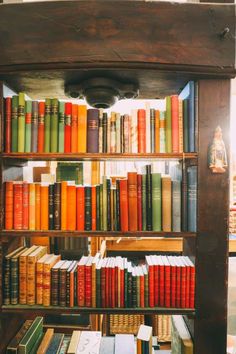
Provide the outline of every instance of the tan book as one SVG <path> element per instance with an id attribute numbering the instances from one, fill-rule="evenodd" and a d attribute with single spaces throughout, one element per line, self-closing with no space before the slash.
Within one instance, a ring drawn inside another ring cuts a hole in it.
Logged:
<path id="1" fill-rule="evenodd" d="M 161 180 L 162 182 L 162 230 L 166 232 L 172 231 L 171 230 L 171 201 L 171 177 L 166 175 L 167 176 L 162 176 Z"/>
<path id="2" fill-rule="evenodd" d="M 36 250 L 38 246 L 34 245 L 33 245 L 22 254 L 21 255 L 19 259 L 19 303 L 22 304 L 26 304 L 27 302 L 27 259 L 30 254 Z"/>
<path id="3" fill-rule="evenodd" d="M 51 268 L 61 259 L 61 255 L 53 255 L 43 263 L 43 305 L 46 306 L 50 306 L 51 290 Z"/>
<path id="4" fill-rule="evenodd" d="M 44 354 L 46 353 L 53 336 L 54 333 L 54 329 L 50 328 L 45 332 L 45 333 L 40 345 L 37 351 L 37 354 Z"/>
<path id="5" fill-rule="evenodd" d="M 38 260 L 36 264 L 36 302 L 38 305 L 42 305 L 43 303 L 43 266 L 45 261 L 49 259 L 52 255 L 50 254 L 46 254 Z"/>
<path id="6" fill-rule="evenodd" d="M 82 331 L 73 331 L 69 345 L 68 349 L 67 350 L 67 354 L 76 354 L 77 352 L 77 348 L 79 343 L 81 332 Z"/>
<path id="7" fill-rule="evenodd" d="M 182 153 L 183 153 L 183 102 L 179 97 L 179 152 Z"/>
<path id="8" fill-rule="evenodd" d="M 96 266 L 100 258 L 100 252 L 99 252 L 93 257 L 92 266 L 92 307 L 96 307 Z"/>
<path id="9" fill-rule="evenodd" d="M 43 246 L 39 246 L 38 248 L 27 257 L 27 304 L 30 305 L 35 305 L 36 295 L 36 264 L 39 259 L 47 252 L 47 247 Z"/>

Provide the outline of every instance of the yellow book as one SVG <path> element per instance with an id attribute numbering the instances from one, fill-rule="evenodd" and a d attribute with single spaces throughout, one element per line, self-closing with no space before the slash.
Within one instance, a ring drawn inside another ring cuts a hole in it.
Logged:
<path id="1" fill-rule="evenodd" d="M 34 183 L 30 183 L 29 186 L 29 230 L 35 230 L 36 228 L 36 203 L 35 192 L 35 185 Z"/>
<path id="2" fill-rule="evenodd" d="M 33 245 L 22 254 L 20 255 L 19 260 L 19 303 L 22 304 L 26 304 L 27 302 L 27 258 L 31 253 L 37 249 L 37 245 Z"/>
<path id="3" fill-rule="evenodd" d="M 92 171 L 91 180 L 91 185 L 96 185 L 100 184 L 100 162 L 98 161 L 93 161 L 91 162 L 92 168 L 91 167 Z"/>
<path id="4" fill-rule="evenodd" d="M 87 107 L 84 105 L 79 105 L 78 108 L 78 152 L 85 153 L 87 150 Z"/>

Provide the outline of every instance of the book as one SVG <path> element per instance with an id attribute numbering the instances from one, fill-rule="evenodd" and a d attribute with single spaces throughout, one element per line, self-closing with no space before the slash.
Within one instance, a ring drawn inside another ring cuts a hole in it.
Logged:
<path id="1" fill-rule="evenodd" d="M 5 151 L 6 153 L 10 153 L 11 151 L 11 139 L 12 133 L 11 128 L 11 109 L 12 99 L 9 97 L 8 97 L 4 99 L 5 121 Z"/>
<path id="2" fill-rule="evenodd" d="M 10 301 L 13 305 L 18 303 L 19 301 L 19 258 L 21 254 L 26 250 L 24 248 L 17 253 L 11 256 L 10 261 Z"/>
<path id="3" fill-rule="evenodd" d="M 171 123 L 172 141 L 172 152 L 175 153 L 179 153 L 179 102 L 178 95 L 172 95 L 171 98 Z"/>
<path id="4" fill-rule="evenodd" d="M 66 102 L 65 105 L 65 117 L 64 134 L 64 152 L 66 153 L 70 153 L 71 151 L 71 125 L 72 107 L 72 103 L 68 102 Z"/>
<path id="5" fill-rule="evenodd" d="M 51 135 L 50 138 L 50 152 L 53 153 L 58 152 L 58 99 L 55 98 L 51 100 L 51 112 L 50 131 Z"/>
<path id="6" fill-rule="evenodd" d="M 79 105 L 78 108 L 78 152 L 82 153 L 85 152 L 86 152 L 87 144 L 87 109 L 85 105 Z"/>
<path id="7" fill-rule="evenodd" d="M 147 231 L 153 230 L 152 229 L 152 178 L 151 169 L 151 165 L 146 165 L 146 225 Z"/>
<path id="8" fill-rule="evenodd" d="M 7 347 L 6 354 L 17 354 L 18 352 L 18 346 L 20 342 L 32 324 L 33 321 L 31 320 L 26 320 L 21 327 L 14 337 L 11 340 Z"/>
<path id="9" fill-rule="evenodd" d="M 120 180 L 120 219 L 121 231 L 127 231 L 129 230 L 128 217 L 128 187 L 127 180 Z"/>
<path id="10" fill-rule="evenodd" d="M 18 152 L 18 100 L 19 102 L 18 96 L 14 95 L 13 97 L 12 95 L 11 106 L 11 130 L 12 134 L 11 141 L 11 152 Z"/>
<path id="11" fill-rule="evenodd" d="M 50 135 L 51 117 L 51 99 L 47 98 L 45 100 L 45 110 L 44 127 L 44 151 L 45 153 L 49 153 L 50 151 Z"/>
<path id="12" fill-rule="evenodd" d="M 62 306 L 66 306 L 66 300 L 67 282 L 67 271 L 70 266 L 72 262 L 73 261 L 65 261 L 61 266 L 59 269 L 59 305 Z"/>
<path id="13" fill-rule="evenodd" d="M 193 343 L 189 332 L 182 316 L 180 315 L 173 315 L 171 318 L 171 330 L 172 338 L 171 349 L 171 353 L 176 354 L 193 354 Z"/>
<path id="14" fill-rule="evenodd" d="M 146 113 L 144 109 L 139 109 L 138 112 L 138 152 L 141 153 L 145 153 L 146 151 Z"/>
<path id="15" fill-rule="evenodd" d="M 197 166 L 191 166 L 187 168 L 187 219 L 188 231 L 192 232 L 196 232 L 197 226 Z"/>
<path id="16" fill-rule="evenodd" d="M 97 109 L 88 109 L 87 112 L 87 152 L 93 153 L 97 153 L 99 150 L 99 141 L 98 136 L 99 138 L 98 130 L 99 110 Z"/>
<path id="17" fill-rule="evenodd" d="M 164 175 L 166 176 L 162 176 L 162 230 L 167 232 L 172 230 L 171 229 L 172 225 L 171 224 L 171 180 L 170 176 Z"/>
<path id="18" fill-rule="evenodd" d="M 74 330 L 76 331 L 73 331 L 69 345 L 67 352 L 67 354 L 75 354 L 77 353 L 77 349 L 79 342 L 81 334 L 81 331 L 80 331 Z"/>
<path id="19" fill-rule="evenodd" d="M 67 230 L 76 230 L 76 188 L 74 184 L 70 185 L 69 183 L 67 186 L 67 206 L 68 204 L 69 208 L 67 208 Z"/>
<path id="20" fill-rule="evenodd" d="M 37 249 L 37 247 L 38 246 L 34 245 L 27 249 L 20 255 L 19 262 L 19 303 L 22 304 L 26 304 L 27 302 L 27 259 L 29 255 Z"/>
<path id="21" fill-rule="evenodd" d="M 162 201 L 161 196 L 162 198 L 161 183 L 161 174 L 159 173 L 153 173 L 152 176 L 152 221 L 153 231 L 161 231 L 162 229 L 162 209 L 161 205 Z"/>
<path id="22" fill-rule="evenodd" d="M 53 212 L 54 226 L 55 230 L 60 230 L 61 228 L 61 184 L 60 182 L 56 182 L 54 185 L 54 189 L 53 204 Z"/>
<path id="23" fill-rule="evenodd" d="M 85 230 L 91 230 L 92 226 L 92 199 L 91 186 L 85 186 L 84 190 L 85 200 L 84 205 L 85 203 Z"/>
<path id="24" fill-rule="evenodd" d="M 36 264 L 36 304 L 41 305 L 43 304 L 43 291 L 44 273 L 44 262 L 52 256 L 51 254 L 46 254 L 38 260 Z"/>
<path id="25" fill-rule="evenodd" d="M 167 152 L 166 149 L 166 113 L 162 111 L 160 113 L 160 131 L 159 129 L 160 135 L 160 153 L 164 153 Z"/>
<path id="26" fill-rule="evenodd" d="M 57 306 L 59 303 L 59 272 L 61 267 L 65 262 L 65 260 L 59 260 L 51 269 L 51 303 L 53 306 Z"/>
<path id="27" fill-rule="evenodd" d="M 152 354 L 152 327 L 144 325 L 140 325 L 137 336 L 137 354 Z M 145 351 L 141 349 L 145 348 Z"/>
<path id="28" fill-rule="evenodd" d="M 40 188 L 40 208 L 41 212 L 40 216 L 41 224 L 41 230 L 48 230 L 49 224 L 49 186 L 47 185 L 41 185 Z"/>
<path id="29" fill-rule="evenodd" d="M 32 109 L 32 102 L 30 101 L 26 101 L 25 104 L 25 148 L 25 152 L 31 152 L 31 133 Z"/>
<path id="30" fill-rule="evenodd" d="M 37 101 L 33 101 L 32 104 L 32 116 L 31 133 L 31 152 L 37 152 L 38 138 L 38 118 L 39 116 L 38 103 Z"/>
<path id="31" fill-rule="evenodd" d="M 138 227 L 138 212 L 137 208 L 138 204 L 137 185 L 137 173 L 135 172 L 129 172 L 128 175 L 128 210 L 129 226 L 129 230 L 132 231 L 137 231 Z"/>
<path id="32" fill-rule="evenodd" d="M 48 348 L 49 347 L 53 337 L 54 333 L 54 329 L 52 328 L 48 328 L 45 333 L 41 342 L 37 351 L 37 354 L 46 354 L 46 352 Z"/>
<path id="33" fill-rule="evenodd" d="M 172 189 L 171 187 L 172 195 L 172 230 L 175 232 L 180 232 L 181 230 L 181 182 L 177 180 L 173 180 L 172 183 Z"/>
<path id="34" fill-rule="evenodd" d="M 20 92 L 18 98 L 18 140 L 17 138 L 18 143 L 18 147 L 17 151 L 20 152 L 24 152 L 25 148 L 25 97 L 24 93 Z"/>
<path id="35" fill-rule="evenodd" d="M 45 131 L 44 133 L 45 127 L 45 102 L 39 102 L 38 107 L 38 137 L 37 152 L 40 153 L 44 152 L 44 139 Z"/>
<path id="36" fill-rule="evenodd" d="M 13 225 L 14 229 L 19 230 L 23 229 L 22 228 L 23 214 L 23 209 L 22 205 L 23 199 L 23 183 L 19 181 L 20 182 L 14 182 L 13 185 L 13 195 L 14 199 L 13 200 L 14 210 Z"/>
<path id="37" fill-rule="evenodd" d="M 77 349 L 77 354 L 88 354 L 92 352 L 95 354 L 99 354 L 100 350 L 101 336 L 101 332 L 95 331 L 82 331 Z"/>
<path id="38" fill-rule="evenodd" d="M 59 102 L 59 110 L 58 127 L 58 151 L 59 153 L 64 152 L 64 132 L 65 126 L 65 103 L 60 101 Z"/>
<path id="39" fill-rule="evenodd" d="M 43 288 L 43 305 L 46 306 L 50 306 L 51 300 L 51 270 L 54 265 L 59 261 L 60 261 L 61 257 L 60 255 L 49 255 L 51 256 L 44 260 L 43 265 L 43 280 L 42 284 Z"/>
<path id="40" fill-rule="evenodd" d="M 64 335 L 63 333 L 54 333 L 51 341 L 47 349 L 46 354 L 59 354 L 61 346 L 63 341 Z"/>
<path id="41" fill-rule="evenodd" d="M 166 109 L 165 132 L 166 133 L 165 137 L 166 151 L 167 153 L 171 153 L 173 151 L 172 148 L 172 124 L 171 107 L 171 97 L 169 96 L 167 97 L 166 98 Z"/>
<path id="42" fill-rule="evenodd" d="M 48 189 L 48 222 L 48 226 L 49 230 L 53 230 L 54 228 L 54 186 L 53 184 L 49 184 Z"/>
<path id="43" fill-rule="evenodd" d="M 22 339 L 19 344 L 19 348 L 18 350 L 19 354 L 28 354 L 33 349 L 34 345 L 37 340 L 37 338 L 41 336 L 43 332 L 43 317 L 36 317 L 32 324 Z"/>
<path id="44" fill-rule="evenodd" d="M 134 335 L 128 334 L 116 334 L 115 337 L 115 354 L 121 354 L 119 353 L 126 354 L 135 354 L 135 346 Z"/>
<path id="45" fill-rule="evenodd" d="M 187 100 L 188 102 L 188 144 L 189 152 L 193 152 L 196 151 L 195 142 L 195 115 L 197 111 L 196 112 L 195 105 L 195 88 L 194 81 L 189 81 L 182 91 L 179 96 L 183 101 Z M 196 106 L 197 108 L 197 103 Z"/>
<path id="46" fill-rule="evenodd" d="M 78 151 L 78 105 L 76 104 L 72 104 L 72 112 L 71 129 L 71 152 L 74 153 Z"/>
<path id="47" fill-rule="evenodd" d="M 13 182 L 9 181 L 7 182 L 5 182 L 5 228 L 6 230 L 10 230 L 13 229 L 13 208 L 13 194 L 14 196 L 13 189 Z"/>
<path id="48" fill-rule="evenodd" d="M 27 183 L 23 182 L 22 191 L 23 194 L 22 199 L 22 228 L 23 230 L 27 230 L 29 227 L 29 186 Z"/>
<path id="49" fill-rule="evenodd" d="M 99 124 L 98 122 L 99 130 L 99 153 L 102 153 L 103 151 L 103 109 L 101 109 L 103 108 L 99 109 Z"/>

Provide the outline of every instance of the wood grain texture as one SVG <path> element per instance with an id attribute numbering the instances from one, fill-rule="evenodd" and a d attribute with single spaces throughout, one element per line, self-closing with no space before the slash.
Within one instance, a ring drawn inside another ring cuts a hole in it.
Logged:
<path id="1" fill-rule="evenodd" d="M 234 37 L 235 31 L 235 5 L 223 5 L 185 3 L 154 2 L 136 1 L 116 1 L 54 1 L 34 3 L 14 4 L 0 4 L 0 43 L 1 51 L 0 66 L 54 63 L 95 63 L 99 62 L 110 63 L 158 63 L 163 64 L 220 67 L 223 72 L 225 68 L 231 68 L 234 72 L 235 64 Z M 226 26 L 230 29 L 230 35 L 224 39 L 220 38 L 220 34 Z"/>
<path id="2" fill-rule="evenodd" d="M 222 354 L 226 353 L 227 309 L 227 299 L 228 239 L 229 195 L 229 167 L 225 174 L 213 174 L 208 167 L 207 156 L 208 146 L 212 141 L 214 130 L 219 124 L 222 129 L 228 157 L 229 159 L 229 134 L 230 130 L 229 126 L 230 110 L 230 81 L 226 80 L 204 80 L 199 82 L 199 153 L 198 176 L 198 221 L 197 225 L 198 233 L 196 240 L 196 302 L 197 314 L 194 327 L 195 354 L 203 353 L 214 354 Z"/>

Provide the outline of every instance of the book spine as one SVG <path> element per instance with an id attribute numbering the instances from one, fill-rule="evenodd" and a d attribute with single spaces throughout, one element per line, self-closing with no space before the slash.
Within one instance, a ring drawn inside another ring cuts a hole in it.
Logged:
<path id="1" fill-rule="evenodd" d="M 137 176 L 137 205 L 138 223 L 138 230 L 141 231 L 142 231 L 142 176 L 143 175 L 139 174 Z"/>
<path id="2" fill-rule="evenodd" d="M 92 271 L 92 267 L 91 265 L 89 266 L 85 266 L 85 306 L 87 307 L 91 307 L 92 303 L 92 281 L 91 276 Z"/>
<path id="3" fill-rule="evenodd" d="M 52 306 L 58 306 L 59 302 L 59 269 L 53 269 L 52 267 L 51 274 L 51 302 Z"/>
<path id="4" fill-rule="evenodd" d="M 69 307 L 70 305 L 70 289 L 71 285 L 70 282 L 71 284 L 70 279 L 70 273 L 69 268 L 66 273 L 66 279 L 67 277 L 66 286 L 66 306 Z"/>
<path id="5" fill-rule="evenodd" d="M 132 172 L 128 173 L 128 210 L 129 226 L 129 230 L 132 231 L 137 231 L 138 229 L 138 212 L 137 208 L 138 204 L 137 187 L 137 173 L 135 172 Z"/>
<path id="6" fill-rule="evenodd" d="M 103 217 L 103 230 L 106 231 L 107 231 L 107 183 L 106 176 L 103 176 L 103 202 L 102 207 L 103 205 L 102 209 Z"/>
<path id="7" fill-rule="evenodd" d="M 152 178 L 151 169 L 151 165 L 146 165 L 146 223 L 147 231 L 151 231 L 152 229 Z"/>
<path id="8" fill-rule="evenodd" d="M 71 132 L 71 152 L 74 153 L 78 152 L 78 105 L 74 104 L 72 104 L 72 115 Z"/>
<path id="9" fill-rule="evenodd" d="M 35 228 L 36 230 L 40 230 L 41 224 L 41 213 L 40 204 L 41 192 L 40 185 L 41 184 L 37 183 L 35 185 L 35 207 L 36 211 L 35 216 Z"/>
<path id="10" fill-rule="evenodd" d="M 116 115 L 113 111 L 111 114 L 111 125 L 110 132 L 111 136 L 110 147 L 110 153 L 115 153 L 116 151 Z"/>
<path id="11" fill-rule="evenodd" d="M 78 265 L 77 274 L 78 278 L 77 287 L 77 298 L 78 306 L 80 307 L 84 307 L 85 305 L 85 267 L 80 265 Z"/>
<path id="12" fill-rule="evenodd" d="M 129 230 L 128 208 L 128 185 L 127 180 L 120 180 L 120 213 L 121 227 L 121 231 L 123 231 L 124 232 Z"/>
<path id="13" fill-rule="evenodd" d="M 120 139 L 121 153 L 125 152 L 124 151 L 124 116 L 120 116 Z"/>
<path id="14" fill-rule="evenodd" d="M 98 132 L 99 110 L 97 109 L 88 109 L 87 114 L 87 152 L 90 153 L 98 153 L 99 151 L 99 130 Z"/>
<path id="15" fill-rule="evenodd" d="M 179 105 L 178 109 L 179 115 L 179 152 L 182 153 L 183 153 L 184 150 L 183 145 L 183 102 L 180 98 L 179 101 Z"/>
<path id="16" fill-rule="evenodd" d="M 71 121 L 72 109 L 72 105 L 70 102 L 66 102 L 68 103 L 65 103 L 65 118 L 64 135 L 64 152 L 66 153 L 70 153 L 71 151 Z"/>
<path id="17" fill-rule="evenodd" d="M 96 229 L 97 231 L 101 230 L 101 226 L 100 221 L 101 221 L 100 216 L 100 186 L 98 185 L 96 185 L 96 213 Z"/>
<path id="18" fill-rule="evenodd" d="M 151 152 L 151 132 L 150 111 L 150 103 L 148 102 L 145 103 L 146 109 L 146 117 L 145 121 L 146 127 L 146 152 L 149 153 Z"/>
<path id="19" fill-rule="evenodd" d="M 179 267 L 181 266 L 177 267 L 176 276 L 176 307 L 179 308 L 181 307 L 181 267 Z"/>
<path id="20" fill-rule="evenodd" d="M 41 230 L 48 230 L 49 214 L 49 190 L 48 186 L 41 186 L 40 195 L 40 208 L 41 212 L 40 216 L 41 224 Z"/>
<path id="21" fill-rule="evenodd" d="M 90 231 L 92 227 L 92 215 L 91 194 L 91 187 L 87 186 L 85 188 L 85 229 L 86 231 Z"/>
<path id="22" fill-rule="evenodd" d="M 145 231 L 147 230 L 146 217 L 146 174 L 143 174 L 142 177 L 142 230 Z"/>
<path id="23" fill-rule="evenodd" d="M 171 95 L 171 123 L 172 141 L 172 152 L 174 153 L 178 153 L 179 151 L 179 102 L 178 97 L 177 95 L 173 95 L 172 97 Z"/>
<path id="24" fill-rule="evenodd" d="M 140 277 L 140 306 L 141 308 L 145 307 L 145 290 L 144 275 L 143 275 L 141 276 Z"/>
<path id="25" fill-rule="evenodd" d="M 176 266 L 171 266 L 171 307 L 175 308 L 176 306 L 176 279 L 177 275 L 176 270 Z"/>
<path id="26" fill-rule="evenodd" d="M 66 230 L 67 228 L 67 183 L 66 181 L 62 181 L 61 184 L 61 230 Z"/>
<path id="27" fill-rule="evenodd" d="M 170 307 L 171 305 L 171 280 L 170 276 L 171 278 L 170 271 L 170 266 L 167 266 L 166 264 L 165 269 L 165 307 Z"/>
<path id="28" fill-rule="evenodd" d="M 48 224 L 49 230 L 53 230 L 54 228 L 54 185 L 50 184 L 48 188 L 48 210 L 49 212 L 48 217 L 49 219 Z"/>
<path id="29" fill-rule="evenodd" d="M 29 227 L 29 187 L 28 183 L 25 183 L 24 181 L 22 189 L 23 197 L 22 202 L 23 214 L 22 219 L 23 217 L 22 224 L 22 229 L 27 230 Z"/>
<path id="30" fill-rule="evenodd" d="M 172 230 L 175 232 L 180 232 L 181 230 L 181 182 L 179 181 L 172 181 Z"/>
<path id="31" fill-rule="evenodd" d="M 22 229 L 23 213 L 22 203 L 23 201 L 23 187 L 22 183 L 13 184 L 14 205 L 14 212 L 13 225 L 15 230 L 20 230 Z"/>
<path id="32" fill-rule="evenodd" d="M 25 146 L 25 100 L 24 93 L 19 92 L 18 109 L 18 148 L 18 152 L 24 152 Z"/>
<path id="33" fill-rule="evenodd" d="M 5 257 L 3 268 L 4 269 L 3 288 L 3 301 L 4 305 L 10 305 L 10 291 L 11 283 L 10 274 L 11 276 L 10 269 L 10 259 L 6 259 Z"/>
<path id="34" fill-rule="evenodd" d="M 138 284 L 138 276 L 136 275 L 137 276 L 132 276 L 132 307 L 135 308 L 140 307 L 140 302 L 139 298 L 140 296 Z"/>
<path id="35" fill-rule="evenodd" d="M 11 151 L 11 115 L 12 115 L 11 111 L 12 99 L 9 97 L 7 97 L 4 102 L 5 116 L 5 151 L 6 153 L 10 153 Z"/>
<path id="36" fill-rule="evenodd" d="M 154 266 L 154 305 L 155 307 L 159 306 L 159 266 L 160 265 L 156 264 Z"/>
<path id="37" fill-rule="evenodd" d="M 11 134 L 12 132 L 11 139 L 11 151 L 14 152 L 18 152 L 18 96 L 14 96 L 12 97 L 11 116 Z"/>
<path id="38" fill-rule="evenodd" d="M 96 269 L 96 305 L 98 308 L 102 306 L 101 301 L 101 269 Z"/>
<path id="39" fill-rule="evenodd" d="M 64 152 L 64 138 L 65 120 L 65 103 L 63 102 L 59 102 L 59 112 L 58 135 L 58 151 L 59 153 Z"/>
<path id="40" fill-rule="evenodd" d="M 155 112 L 155 152 L 157 153 L 161 152 L 160 147 L 160 112 L 161 111 L 157 110 Z M 163 127 L 162 128 L 163 130 Z"/>
<path id="41" fill-rule="evenodd" d="M 160 153 L 166 153 L 166 125 L 165 112 L 161 111 L 160 114 Z"/>
<path id="42" fill-rule="evenodd" d="M 103 113 L 102 123 L 103 131 L 103 152 L 105 153 L 109 152 L 107 150 L 107 122 L 108 118 L 107 117 L 107 113 Z"/>
<path id="43" fill-rule="evenodd" d="M 78 108 L 78 152 L 86 152 L 87 144 L 87 109 L 85 105 L 79 105 Z"/>
<path id="44" fill-rule="evenodd" d="M 148 274 L 145 274 L 144 277 L 144 287 L 145 285 L 144 291 L 144 295 L 145 307 L 149 307 L 149 278 Z"/>
<path id="45" fill-rule="evenodd" d="M 32 114 L 32 102 L 30 101 L 26 101 L 25 123 L 25 152 L 31 152 L 31 124 Z"/>
<path id="46" fill-rule="evenodd" d="M 111 139 L 110 130 L 110 122 L 111 124 L 110 119 L 110 118 L 108 115 L 107 124 L 107 153 L 110 153 L 110 139 L 111 141 L 110 137 Z"/>
<path id="47" fill-rule="evenodd" d="M 99 136 L 99 153 L 102 153 L 103 151 L 103 109 L 99 109 L 99 119 L 98 126 L 99 134 L 98 132 Z"/>
<path id="48" fill-rule="evenodd" d="M 61 228 L 61 183 L 58 182 L 54 184 L 54 191 L 53 202 L 54 222 L 54 226 L 55 230 L 60 230 Z"/>
<path id="49" fill-rule="evenodd" d="M 171 181 L 170 177 L 164 177 L 166 178 L 162 178 L 162 230 L 166 232 L 172 231 L 171 230 L 172 225 L 171 222 L 171 202 L 172 204 L 171 198 L 172 194 L 171 189 Z"/>
<path id="50" fill-rule="evenodd" d="M 36 284 L 35 279 L 35 275 L 36 257 L 34 256 L 28 256 L 27 263 L 27 305 L 34 305 L 35 303 L 35 286 Z"/>
<path id="51" fill-rule="evenodd" d="M 121 230 L 121 226 L 120 213 L 120 180 L 116 180 L 116 230 L 119 231 Z"/>
<path id="52" fill-rule="evenodd" d="M 10 230 L 13 229 L 13 189 L 13 182 L 5 182 L 5 228 L 6 230 Z"/>
<path id="53" fill-rule="evenodd" d="M 19 296 L 19 262 L 18 258 L 13 258 L 11 259 L 10 272 L 11 276 L 10 281 L 10 292 L 11 304 L 14 305 L 18 304 Z"/>
<path id="54" fill-rule="evenodd" d="M 96 265 L 97 264 L 93 263 L 91 269 L 91 306 L 94 308 L 96 308 Z"/>
<path id="55" fill-rule="evenodd" d="M 153 173 L 152 176 L 152 217 L 153 231 L 161 231 L 161 219 L 162 215 L 161 200 L 161 174 L 159 173 Z"/>
<path id="56" fill-rule="evenodd" d="M 103 230 L 104 230 L 103 221 L 103 184 L 100 184 L 99 188 L 100 190 L 100 229 Z"/>
<path id="57" fill-rule="evenodd" d="M 139 109 L 138 112 L 138 153 L 146 153 L 146 113 L 144 109 Z"/>
<path id="58" fill-rule="evenodd" d="M 107 208 L 106 207 L 107 211 L 107 230 L 110 231 L 111 231 L 111 183 L 110 179 L 107 179 Z"/>
<path id="59" fill-rule="evenodd" d="M 149 295 L 149 305 L 150 307 L 154 307 L 154 266 L 149 266 L 148 273 L 148 279 Z"/>
<path id="60" fill-rule="evenodd" d="M 37 101 L 33 101 L 32 104 L 32 117 L 31 134 L 31 152 L 37 152 L 38 134 L 38 118 L 39 114 L 38 107 L 38 103 Z"/>
<path id="61" fill-rule="evenodd" d="M 67 273 L 66 269 L 60 269 L 59 272 L 59 306 L 66 306 L 66 298 L 67 280 Z"/>
<path id="62" fill-rule="evenodd" d="M 43 263 L 41 262 L 37 262 L 36 265 L 36 304 L 41 305 L 43 304 Z"/>
<path id="63" fill-rule="evenodd" d="M 192 232 L 196 232 L 197 226 L 197 166 L 192 166 L 187 168 L 187 207 L 188 223 L 187 221 L 188 227 L 188 231 Z"/>
<path id="64" fill-rule="evenodd" d="M 189 137 L 189 152 L 194 152 L 195 150 L 195 107 L 194 109 L 195 103 L 195 102 L 194 83 L 195 82 L 191 81 L 189 83 L 190 87 L 189 104 L 189 127 L 188 131 Z"/>
<path id="65" fill-rule="evenodd" d="M 126 115 L 125 113 L 124 118 L 124 153 L 129 153 L 130 151 L 129 146 L 130 144 L 129 139 L 130 141 L 129 136 L 129 131 L 130 119 L 129 115 Z"/>
<path id="66" fill-rule="evenodd" d="M 46 98 L 45 103 L 45 120 L 44 129 L 45 127 L 44 136 L 44 151 L 45 153 L 49 153 L 50 151 L 50 130 L 51 122 L 50 124 L 51 118 L 51 99 Z"/>
<path id="67" fill-rule="evenodd" d="M 68 204 L 69 208 L 67 208 L 67 230 L 76 230 L 76 189 L 75 185 L 68 185 L 67 188 L 67 206 Z"/>
<path id="68" fill-rule="evenodd" d="M 50 152 L 54 153 L 58 152 L 58 99 L 55 99 L 55 98 L 51 100 L 51 118 L 50 131 L 51 135 L 50 140 Z"/>
<path id="69" fill-rule="evenodd" d="M 133 303 L 135 303 L 135 300 L 136 294 L 134 294 L 135 288 L 134 280 L 132 276 L 132 271 L 128 271 L 127 274 L 127 306 L 125 307 L 131 308 L 133 307 Z M 134 284 L 134 289 L 133 287 Z"/>
<path id="70" fill-rule="evenodd" d="M 97 200 L 96 195 L 96 186 L 92 186 L 91 189 L 92 189 L 91 194 L 92 194 L 91 197 L 91 201 L 92 217 L 92 230 L 95 231 L 96 231 L 97 226 L 96 225 L 96 198 Z"/>
<path id="71" fill-rule="evenodd" d="M 195 268 L 193 265 L 190 270 L 190 282 L 189 299 L 190 297 L 189 302 L 189 306 L 190 308 L 194 308 L 195 298 Z"/>
<path id="72" fill-rule="evenodd" d="M 44 151 L 44 143 L 45 125 L 45 102 L 39 102 L 38 108 L 39 108 L 38 126 L 38 143 L 37 150 L 39 153 L 43 153 Z"/>
<path id="73" fill-rule="evenodd" d="M 150 143 L 151 147 L 151 153 L 154 153 L 155 151 L 155 109 L 151 109 L 150 112 L 150 139 L 151 139 L 149 143 Z"/>
<path id="74" fill-rule="evenodd" d="M 194 142 L 195 150 L 197 153 L 198 149 L 198 116 L 198 82 L 194 82 L 194 130 L 195 128 L 194 137 Z"/>
<path id="75" fill-rule="evenodd" d="M 101 269 L 101 304 L 104 309 L 106 306 L 105 289 L 106 291 L 106 271 L 104 265 Z"/>
<path id="76" fill-rule="evenodd" d="M 127 308 L 128 306 L 128 271 L 126 267 L 124 270 L 124 307 Z"/>
<path id="77" fill-rule="evenodd" d="M 117 113 L 116 116 L 116 153 L 121 153 L 121 118 L 119 113 Z"/>
<path id="78" fill-rule="evenodd" d="M 35 189 L 35 185 L 34 183 L 30 183 L 29 186 L 29 230 L 35 230 L 36 222 L 36 206 Z"/>
<path id="79" fill-rule="evenodd" d="M 166 145 L 166 151 L 167 153 L 171 153 L 172 151 L 172 125 L 171 108 L 171 97 L 169 96 L 167 97 L 166 98 L 166 132 L 165 130 L 166 136 L 165 135 Z"/>
<path id="80" fill-rule="evenodd" d="M 138 127 L 137 114 L 137 110 L 135 109 L 131 111 L 131 152 L 133 153 L 137 153 L 138 151 Z"/>
<path id="81" fill-rule="evenodd" d="M 187 273 L 187 269 L 185 268 L 188 268 L 184 266 L 182 267 L 181 268 L 181 281 L 180 279 L 181 284 L 181 288 L 180 295 L 181 295 L 180 302 L 180 307 L 182 308 L 186 308 L 186 287 Z"/>
<path id="82" fill-rule="evenodd" d="M 189 145 L 189 137 L 188 133 L 189 129 L 189 101 L 190 100 L 187 99 L 183 100 L 183 134 L 184 142 L 183 146 L 184 148 L 184 152 L 190 152 Z"/>
<path id="83" fill-rule="evenodd" d="M 159 290 L 160 288 L 159 297 L 159 303 L 161 307 L 164 307 L 165 303 L 165 272 L 164 265 L 160 265 L 159 268 Z"/>
<path id="84" fill-rule="evenodd" d="M 76 207 L 77 219 L 76 217 L 77 223 L 77 227 L 76 225 L 77 230 L 82 231 L 85 229 L 85 216 L 84 209 L 85 201 L 84 188 L 85 187 L 81 186 L 76 189 Z"/>

